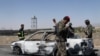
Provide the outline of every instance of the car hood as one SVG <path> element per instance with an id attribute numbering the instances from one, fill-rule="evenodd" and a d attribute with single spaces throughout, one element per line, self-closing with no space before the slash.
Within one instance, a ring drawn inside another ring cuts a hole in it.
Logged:
<path id="1" fill-rule="evenodd" d="M 21 41 L 16 41 L 11 43 L 11 45 L 15 45 L 16 43 L 21 44 L 25 41 L 23 40 Z"/>

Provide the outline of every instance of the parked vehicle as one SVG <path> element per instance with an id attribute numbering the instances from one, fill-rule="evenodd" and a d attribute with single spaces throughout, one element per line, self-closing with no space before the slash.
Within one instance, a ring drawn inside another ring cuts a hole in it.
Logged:
<path id="1" fill-rule="evenodd" d="M 30 54 L 43 55 L 43 56 L 46 55 L 53 55 L 53 50 L 55 46 L 55 42 L 56 44 L 55 40 L 55 36 L 52 30 L 42 30 L 44 31 L 40 30 L 42 31 L 38 31 L 32 34 L 25 38 L 27 39 L 19 41 L 14 42 L 11 44 L 11 48 L 14 54 L 19 54 L 17 55 L 24 54 Z"/>
<path id="2" fill-rule="evenodd" d="M 89 39 L 84 38 L 86 39 L 82 38 L 72 38 L 70 39 L 71 38 L 67 39 L 67 48 L 68 52 L 67 50 L 69 56 L 71 56 L 75 55 L 73 56 L 77 55 L 88 56 L 93 56 L 91 55 L 95 56 L 94 47 L 93 49 L 93 44 L 89 43 L 88 40 Z"/>
<path id="3" fill-rule="evenodd" d="M 32 34 L 25 38 L 27 39 L 19 41 L 14 42 L 11 44 L 11 48 L 14 54 L 20 55 L 21 54 L 30 54 L 41 55 L 46 56 L 44 55 L 48 56 L 46 55 L 55 56 L 56 56 L 57 50 L 55 37 L 57 36 L 55 35 L 53 30 L 40 30 L 42 31 L 38 31 Z M 67 52 L 69 56 L 74 55 L 93 55 L 95 53 L 93 48 L 92 45 L 93 44 L 91 44 L 86 40 L 88 39 L 81 38 L 78 36 L 76 35 L 72 38 L 67 38 L 66 47 Z"/>

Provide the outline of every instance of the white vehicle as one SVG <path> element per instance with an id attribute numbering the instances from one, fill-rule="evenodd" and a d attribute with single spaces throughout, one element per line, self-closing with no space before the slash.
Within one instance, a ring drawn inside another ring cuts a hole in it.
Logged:
<path id="1" fill-rule="evenodd" d="M 57 36 L 55 35 L 53 30 L 44 30 L 42 31 L 38 31 L 28 37 L 27 38 L 27 39 L 21 41 L 17 41 L 12 43 L 11 46 L 12 51 L 16 54 L 33 54 L 46 56 L 44 55 L 48 56 L 46 55 L 55 56 L 56 56 L 57 51 L 55 37 Z M 66 44 L 66 49 L 69 56 L 76 55 L 93 55 L 95 53 L 93 49 L 92 44 L 91 44 L 86 40 L 88 39 L 84 39 L 77 36 L 76 36 L 72 38 L 68 38 Z"/>
<path id="2" fill-rule="evenodd" d="M 53 51 L 55 46 L 56 41 L 55 40 L 55 36 L 56 36 L 53 32 L 55 31 L 49 30 L 40 30 L 42 31 L 38 31 L 32 34 L 28 37 L 27 36 L 25 40 L 23 40 L 14 42 L 11 44 L 11 48 L 14 54 L 19 54 L 17 55 L 22 54 L 30 54 L 43 55 L 43 56 L 46 55 L 51 55 L 49 56 L 53 55 Z"/>
<path id="3" fill-rule="evenodd" d="M 96 56 L 94 49 L 93 43 L 92 42 L 88 42 L 90 41 L 86 38 L 79 38 L 81 37 L 77 38 L 78 36 L 73 37 L 75 38 L 71 38 L 67 39 L 67 45 L 66 49 L 67 47 L 67 52 L 69 56 L 81 55 L 84 56 Z"/>

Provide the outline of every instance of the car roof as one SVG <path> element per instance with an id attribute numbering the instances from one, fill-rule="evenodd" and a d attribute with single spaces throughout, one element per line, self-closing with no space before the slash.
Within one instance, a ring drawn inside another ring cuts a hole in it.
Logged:
<path id="1" fill-rule="evenodd" d="M 53 28 L 52 30 L 40 30 L 36 32 L 54 32 Z"/>
<path id="2" fill-rule="evenodd" d="M 30 36 L 34 35 L 35 33 L 44 32 L 49 32 L 54 33 L 54 32 L 53 28 L 52 30 L 40 30 L 33 33 L 27 36 L 28 38 L 26 38 L 23 40 L 27 40 Z"/>

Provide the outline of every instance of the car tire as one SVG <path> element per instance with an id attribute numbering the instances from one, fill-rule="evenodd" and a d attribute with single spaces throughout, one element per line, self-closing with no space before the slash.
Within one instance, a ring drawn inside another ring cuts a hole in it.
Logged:
<path id="1" fill-rule="evenodd" d="M 21 55 L 22 53 L 21 49 L 18 47 L 14 47 L 13 52 L 13 53 L 17 55 Z"/>

